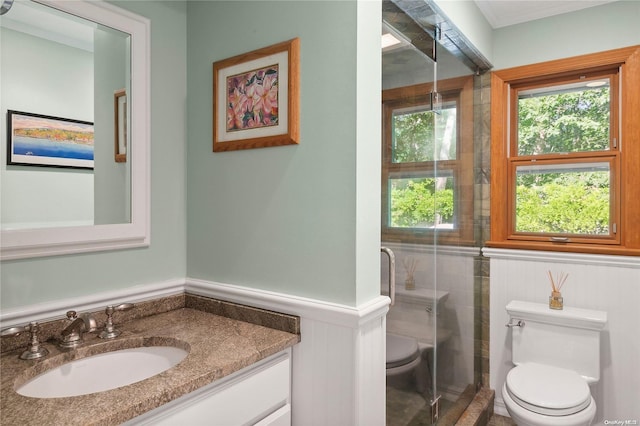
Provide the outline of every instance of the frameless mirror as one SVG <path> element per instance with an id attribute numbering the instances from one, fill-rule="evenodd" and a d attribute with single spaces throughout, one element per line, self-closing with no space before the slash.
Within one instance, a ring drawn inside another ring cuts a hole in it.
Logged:
<path id="1" fill-rule="evenodd" d="M 2 138 L 1 193 L 2 260 L 142 246 L 149 244 L 148 216 L 149 86 L 149 20 L 101 1 L 16 0 L 8 11 L 0 17 L 2 83 L 1 113 L 5 115 L 0 132 Z"/>

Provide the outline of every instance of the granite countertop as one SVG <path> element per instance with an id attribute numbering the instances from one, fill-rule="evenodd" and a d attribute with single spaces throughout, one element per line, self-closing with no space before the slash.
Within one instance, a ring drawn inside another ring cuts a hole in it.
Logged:
<path id="1" fill-rule="evenodd" d="M 105 341 L 96 337 L 97 333 L 85 333 L 85 343 L 75 350 L 65 351 L 50 343 L 43 344 L 51 353 L 42 360 L 25 361 L 18 358 L 23 349 L 6 352 L 1 358 L 0 423 L 25 425 L 60 424 L 104 425 L 119 424 L 144 413 L 294 345 L 300 341 L 300 335 L 237 320 L 190 308 L 182 308 L 138 319 L 117 326 L 123 333 L 115 339 Z M 187 357 L 179 364 L 155 376 L 124 387 L 97 393 L 72 397 L 39 399 L 19 395 L 14 389 L 42 372 L 70 361 L 99 353 L 141 346 L 176 346 L 188 351 Z"/>

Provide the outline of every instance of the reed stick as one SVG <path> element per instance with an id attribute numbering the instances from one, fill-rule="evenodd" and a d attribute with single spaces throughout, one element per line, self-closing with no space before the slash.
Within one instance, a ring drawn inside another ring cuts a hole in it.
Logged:
<path id="1" fill-rule="evenodd" d="M 417 259 L 410 257 L 403 259 L 403 265 L 408 276 L 412 277 L 413 276 L 418 264 L 419 263 Z"/>
<path id="2" fill-rule="evenodd" d="M 561 290 L 567 279 L 569 274 L 564 272 L 561 272 L 557 275 L 555 280 L 550 270 L 548 270 L 548 274 L 553 293 L 554 292 L 560 293 Z"/>

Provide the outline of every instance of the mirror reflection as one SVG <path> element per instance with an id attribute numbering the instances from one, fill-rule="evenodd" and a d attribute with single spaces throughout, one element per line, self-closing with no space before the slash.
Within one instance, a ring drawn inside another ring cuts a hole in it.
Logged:
<path id="1" fill-rule="evenodd" d="M 130 92 L 130 35 L 31 1 L 15 1 L 9 11 L 0 17 L 0 56 L 1 91 L 0 107 L 3 116 L 0 133 L 3 145 L 0 149 L 1 229 L 6 230 L 131 223 L 131 158 L 127 154 L 128 132 L 127 125 L 131 120 L 127 97 Z"/>

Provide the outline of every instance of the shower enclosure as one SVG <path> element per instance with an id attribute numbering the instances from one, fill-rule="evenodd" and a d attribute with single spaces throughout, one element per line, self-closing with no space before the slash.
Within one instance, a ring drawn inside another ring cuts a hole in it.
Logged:
<path id="1" fill-rule="evenodd" d="M 460 50 L 460 38 L 434 4 L 423 1 L 383 1 L 382 98 L 382 191 L 381 244 L 395 253 L 395 300 L 387 316 L 387 425 L 455 424 L 482 382 L 484 359 L 488 358 L 482 319 L 484 289 L 489 275 L 479 252 L 485 233 L 483 212 L 487 210 L 488 164 L 484 164 L 483 147 L 488 147 L 488 135 L 482 128 L 490 105 L 483 89 L 488 77 L 481 74 L 488 69 L 488 64 L 476 63 Z M 389 271 L 387 259 L 381 258 L 381 291 L 386 294 Z"/>

